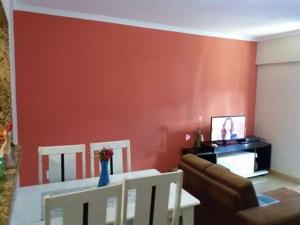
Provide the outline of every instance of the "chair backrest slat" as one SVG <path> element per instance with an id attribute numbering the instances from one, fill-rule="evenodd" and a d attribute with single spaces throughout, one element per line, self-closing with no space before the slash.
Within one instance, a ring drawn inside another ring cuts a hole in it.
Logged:
<path id="1" fill-rule="evenodd" d="M 64 207 L 63 210 L 63 225 L 82 225 L 83 223 L 83 205 L 68 205 L 68 207 Z"/>
<path id="2" fill-rule="evenodd" d="M 91 172 L 91 176 L 94 177 L 95 175 L 95 152 L 104 149 L 102 148 L 113 149 L 114 153 L 112 159 L 112 174 L 116 174 L 124 172 L 124 162 L 125 160 L 123 156 L 123 151 L 126 151 L 126 157 L 127 165 L 126 163 L 127 168 L 127 172 L 131 172 L 131 157 L 130 140 L 123 140 L 119 141 L 103 142 L 95 143 L 91 143 L 90 146 L 90 158 Z M 111 172 L 111 168 L 109 166 L 109 172 Z"/>
<path id="3" fill-rule="evenodd" d="M 85 178 L 86 176 L 86 167 L 85 144 L 75 145 L 53 146 L 41 146 L 38 148 L 39 160 L 39 183 L 42 184 L 43 182 L 43 156 L 48 156 L 49 160 L 49 167 L 48 180 L 50 183 L 76 179 L 76 154 L 81 152 L 82 164 L 82 177 Z"/>
<path id="4" fill-rule="evenodd" d="M 45 225 L 51 225 L 51 221 L 50 214 L 51 210 L 58 209 L 63 209 L 63 225 L 82 225 L 84 220 L 89 225 L 106 225 L 107 222 L 115 225 L 120 225 L 121 217 L 122 190 L 122 184 L 119 184 L 90 190 L 67 194 L 55 196 L 45 198 Z M 115 216 L 111 221 L 107 221 L 106 215 L 107 209 L 107 202 L 108 198 L 112 198 L 116 199 L 116 211 Z"/>
<path id="5" fill-rule="evenodd" d="M 106 209 L 107 207 L 107 205 L 105 201 L 101 202 L 97 201 L 99 202 L 93 202 L 89 203 L 89 225 L 95 225 L 102 224 L 106 224 L 106 210 L 100 210 L 102 209 Z"/>
<path id="6" fill-rule="evenodd" d="M 155 191 L 155 200 L 153 212 L 153 225 L 157 225 L 166 224 L 166 222 L 168 218 L 168 207 L 169 197 L 170 187 L 170 183 L 166 183 L 168 184 L 161 184 L 156 186 Z"/>
<path id="7" fill-rule="evenodd" d="M 151 199 L 152 187 L 146 187 L 148 188 L 139 189 L 136 194 L 136 199 L 135 214 L 133 224 L 136 225 L 149 225 L 150 212 L 151 206 Z M 139 205 L 143 205 L 143 207 L 139 207 Z"/>
<path id="8" fill-rule="evenodd" d="M 61 154 L 70 154 L 75 153 L 82 152 L 84 146 L 85 149 L 85 145 L 84 144 L 80 144 L 78 145 L 69 145 L 51 146 L 40 146 L 39 148 L 41 149 L 40 152 L 41 155 L 49 155 L 54 154 L 52 155 Z"/>
<path id="9" fill-rule="evenodd" d="M 64 154 L 64 168 L 68 168 L 64 170 L 64 180 L 75 180 L 76 178 L 76 154 Z"/>
<path id="10" fill-rule="evenodd" d="M 113 174 L 115 174 L 122 173 L 123 171 L 123 149 L 121 148 L 114 148 L 116 149 L 112 149 L 114 150 L 114 154 L 112 158 L 113 162 Z"/>
<path id="11" fill-rule="evenodd" d="M 55 155 L 51 154 L 53 155 L 49 155 L 49 162 L 48 179 L 49 183 L 59 182 L 62 181 L 62 176 L 61 159 L 61 155 Z"/>
<path id="12" fill-rule="evenodd" d="M 179 219 L 179 214 L 183 172 L 180 169 L 179 171 L 152 176 L 139 178 L 125 179 L 124 182 L 123 193 L 123 197 L 122 224 L 125 225 L 127 216 L 127 202 L 129 190 L 134 189 L 136 190 L 136 199 L 135 206 L 134 225 L 156 225 L 167 224 L 168 214 L 169 216 L 169 201 L 170 185 L 176 185 L 175 202 L 174 200 L 172 219 L 172 225 L 178 225 Z"/>

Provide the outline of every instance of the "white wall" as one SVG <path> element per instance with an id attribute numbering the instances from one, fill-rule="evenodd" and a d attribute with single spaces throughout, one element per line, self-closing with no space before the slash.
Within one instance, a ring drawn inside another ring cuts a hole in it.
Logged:
<path id="1" fill-rule="evenodd" d="M 255 135 L 265 138 L 272 143 L 272 159 L 271 166 L 273 170 L 295 177 L 300 178 L 300 36 L 295 36 L 288 38 L 284 38 L 266 41 L 258 43 L 257 56 L 258 71 L 257 82 L 256 110 Z"/>
<path id="2" fill-rule="evenodd" d="M 295 62 L 300 61 L 300 35 L 295 35 L 293 36 L 264 41 L 258 43 L 257 56 L 257 63 L 258 65 L 267 64 L 278 63 Z"/>

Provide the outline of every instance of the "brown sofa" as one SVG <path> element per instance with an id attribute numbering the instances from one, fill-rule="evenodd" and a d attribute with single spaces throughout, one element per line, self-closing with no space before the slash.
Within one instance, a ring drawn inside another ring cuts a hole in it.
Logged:
<path id="1" fill-rule="evenodd" d="M 184 172 L 183 187 L 201 201 L 201 204 L 195 208 L 195 225 L 300 225 L 300 198 L 298 198 L 263 207 L 259 207 L 257 197 L 251 181 L 232 173 L 224 167 L 210 162 L 191 154 L 188 154 L 183 156 L 179 166 Z"/>

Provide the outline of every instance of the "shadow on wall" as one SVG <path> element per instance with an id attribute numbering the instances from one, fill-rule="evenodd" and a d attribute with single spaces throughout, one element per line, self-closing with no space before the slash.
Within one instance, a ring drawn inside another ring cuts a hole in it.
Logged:
<path id="1" fill-rule="evenodd" d="M 153 152 L 158 152 L 158 154 L 152 156 L 154 161 L 154 168 L 160 168 L 164 171 L 161 172 L 167 172 L 173 169 L 177 168 L 178 165 L 173 162 L 179 162 L 181 157 L 183 147 L 184 148 L 189 148 L 193 147 L 193 143 L 195 138 L 195 135 L 197 128 L 196 124 L 195 127 L 186 129 L 184 128 L 176 130 L 172 130 L 172 129 L 166 126 L 161 127 L 160 134 L 160 144 L 157 149 L 150 150 Z M 206 140 L 210 140 L 210 126 L 206 125 L 201 127 L 201 132 Z M 187 141 L 185 138 L 186 134 L 191 135 L 191 139 Z M 163 164 L 167 166 L 162 167 L 162 162 L 164 162 Z M 178 146 L 182 146 L 179 149 Z M 169 165 L 172 165 L 171 169 Z M 169 150 L 172 149 L 172 151 Z"/>

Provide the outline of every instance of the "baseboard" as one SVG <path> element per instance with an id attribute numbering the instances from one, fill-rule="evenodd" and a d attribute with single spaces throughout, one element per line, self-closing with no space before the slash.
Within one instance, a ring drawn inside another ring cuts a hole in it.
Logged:
<path id="1" fill-rule="evenodd" d="M 270 174 L 276 175 L 277 176 L 288 181 L 298 184 L 300 184 L 300 178 L 295 177 L 288 175 L 285 174 L 274 170 L 270 170 Z"/>

